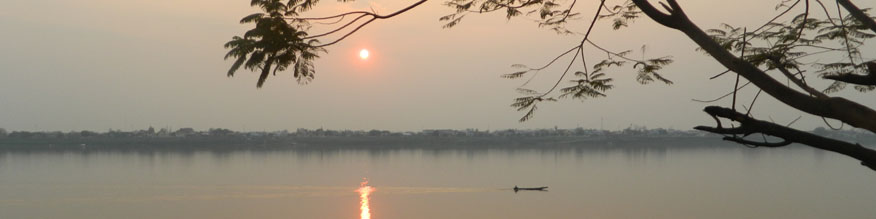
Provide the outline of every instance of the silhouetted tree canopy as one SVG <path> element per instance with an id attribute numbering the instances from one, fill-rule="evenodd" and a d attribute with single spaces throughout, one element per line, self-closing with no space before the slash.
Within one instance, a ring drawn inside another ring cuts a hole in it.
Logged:
<path id="1" fill-rule="evenodd" d="M 293 77 L 297 79 L 299 83 L 306 83 L 313 79 L 315 72 L 313 65 L 313 60 L 318 57 L 317 53 L 324 50 L 315 46 L 319 41 L 315 39 L 308 39 L 307 32 L 303 31 L 301 26 L 297 25 L 293 22 L 288 22 L 287 17 L 297 15 L 296 11 L 303 7 L 310 8 L 310 3 L 303 6 L 296 5 L 294 1 L 287 2 L 277 1 L 253 0 L 250 5 L 259 7 L 265 12 L 249 15 L 240 20 L 241 24 L 254 23 L 256 27 L 246 32 L 243 36 L 236 36 L 224 46 L 230 50 L 224 58 L 234 58 L 235 62 L 227 73 L 230 78 L 242 66 L 247 69 L 261 72 L 256 86 L 261 87 L 271 73 L 276 74 L 277 71 L 286 71 L 292 64 Z"/>
<path id="2" fill-rule="evenodd" d="M 556 84 L 545 90 L 518 88 L 521 95 L 510 105 L 525 113 L 520 120 L 525 121 L 533 117 L 539 103 L 564 99 L 582 99 L 606 97 L 613 87 L 608 71 L 623 71 L 617 67 L 630 66 L 636 71 L 636 81 L 642 84 L 657 82 L 672 84 L 671 80 L 663 76 L 661 70 L 674 61 L 671 56 L 633 58 L 634 50 L 612 51 L 588 39 L 597 22 L 610 22 L 613 29 L 625 28 L 638 19 L 648 18 L 667 28 L 678 30 L 699 46 L 700 50 L 720 63 L 727 70 L 711 78 L 721 77 L 731 72 L 736 74 L 735 88 L 726 95 L 708 103 L 732 96 L 734 102 L 729 107 L 709 106 L 704 111 L 715 119 L 716 127 L 699 126 L 694 129 L 725 135 L 724 139 L 752 147 L 778 147 L 799 143 L 857 158 L 864 165 L 876 170 L 876 151 L 858 144 L 836 140 L 753 118 L 749 112 L 762 92 L 789 106 L 817 117 L 834 119 L 849 125 L 876 133 L 876 111 L 859 103 L 832 95 L 850 85 L 860 92 L 876 90 L 876 62 L 862 55 L 860 48 L 876 35 L 876 20 L 849 0 L 822 1 L 818 0 L 781 0 L 777 2 L 774 18 L 755 28 L 738 27 L 727 24 L 704 30 L 689 18 L 676 0 L 655 1 L 635 0 L 600 1 L 595 13 L 591 15 L 574 12 L 578 0 L 443 0 L 452 12 L 439 18 L 444 23 L 443 28 L 451 28 L 464 23 L 464 18 L 470 14 L 503 13 L 509 19 L 523 16 L 533 18 L 542 27 L 564 34 L 578 34 L 582 36 L 580 43 L 539 66 L 534 67 L 518 64 L 511 66 L 520 70 L 501 76 L 510 79 L 530 79 L 538 72 L 558 63 L 561 58 L 571 56 Z M 241 23 L 255 23 L 255 27 L 242 37 L 235 37 L 225 46 L 231 49 L 225 58 L 235 58 L 229 77 L 241 66 L 261 73 L 257 86 L 261 87 L 270 73 L 285 70 L 293 64 L 293 76 L 301 82 L 311 81 L 315 73 L 312 62 L 325 47 L 339 42 L 376 20 L 391 18 L 419 6 L 428 0 L 421 0 L 390 14 L 383 15 L 367 11 L 340 12 L 332 16 L 312 17 L 301 15 L 317 5 L 318 0 L 253 0 L 251 4 L 265 11 L 242 18 Z M 737 110 L 737 90 L 752 84 L 759 89 L 745 113 Z M 329 31 L 317 34 L 306 32 L 314 25 L 337 25 Z M 831 81 L 831 85 L 823 89 L 815 89 L 808 81 L 815 79 Z M 566 25 L 588 25 L 586 33 L 578 33 L 566 29 Z M 603 60 L 587 60 L 584 55 L 593 52 L 607 54 Z M 779 141 L 769 141 L 754 134 L 777 137 Z M 321 45 L 319 39 L 329 37 L 335 39 Z M 768 72 L 779 72 L 782 77 L 769 76 Z M 816 57 L 829 57 L 827 63 Z M 835 3 L 834 10 L 825 3 Z"/>

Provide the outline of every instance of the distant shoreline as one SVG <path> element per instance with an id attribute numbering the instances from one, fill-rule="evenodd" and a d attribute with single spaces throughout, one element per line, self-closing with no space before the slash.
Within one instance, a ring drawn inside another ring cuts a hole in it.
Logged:
<path id="1" fill-rule="evenodd" d="M 70 148 L 84 147 L 91 148 L 165 147 L 223 148 L 232 147 L 256 148 L 260 147 L 279 148 L 397 148 L 471 147 L 510 148 L 545 147 L 563 147 L 643 144 L 659 142 L 664 143 L 672 142 L 681 143 L 702 143 L 720 141 L 717 136 L 701 137 L 594 137 L 584 136 L 540 136 L 536 137 L 522 136 L 500 137 L 483 137 L 453 136 L 449 137 L 419 136 L 322 136 L 320 137 L 260 137 L 256 138 L 244 137 L 190 137 L 168 138 L 89 138 L 67 139 L 63 138 L 15 139 L 8 138 L 0 140 L 0 149 L 27 148 L 33 149 Z"/>
<path id="2" fill-rule="evenodd" d="M 714 135 L 706 136 L 685 136 L 681 137 L 661 136 L 597 136 L 552 136 L 536 137 L 526 136 L 496 137 L 446 137 L 424 136 L 375 136 L 353 137 L 266 137 L 255 138 L 241 137 L 196 137 L 174 138 L 92 138 L 70 139 L 0 139 L 0 150 L 144 150 L 234 150 L 257 149 L 423 149 L 526 149 L 589 148 L 607 149 L 616 148 L 695 148 L 724 147 L 730 145 L 738 145 L 720 140 L 722 136 Z"/>
<path id="3" fill-rule="evenodd" d="M 722 141 L 722 136 L 693 130 L 684 131 L 668 129 L 629 128 L 619 131 L 612 131 L 588 129 L 554 129 L 481 131 L 476 129 L 456 130 L 425 130 L 418 132 L 395 132 L 376 130 L 367 131 L 333 130 L 318 129 L 314 130 L 300 129 L 293 132 L 284 131 L 266 132 L 238 132 L 226 129 L 212 129 L 205 131 L 196 131 L 190 128 L 183 128 L 173 132 L 167 129 L 156 130 L 150 129 L 126 132 L 112 130 L 102 133 L 88 131 L 70 132 L 30 132 L 16 131 L 8 133 L 0 128 L 0 150 L 92 150 L 115 149 L 133 150 L 220 149 L 364 149 L 487 149 L 518 148 L 522 149 L 557 148 L 612 148 L 705 147 L 732 144 Z M 867 132 L 843 130 L 828 130 L 820 128 L 811 132 L 821 135 L 873 147 L 876 142 L 876 135 Z"/>

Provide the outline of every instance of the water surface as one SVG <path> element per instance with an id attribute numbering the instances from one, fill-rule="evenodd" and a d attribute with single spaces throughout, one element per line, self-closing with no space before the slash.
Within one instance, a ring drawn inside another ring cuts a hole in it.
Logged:
<path id="1" fill-rule="evenodd" d="M 360 194 L 356 190 L 366 176 L 375 190 L 370 195 L 370 212 L 373 219 L 418 218 L 719 218 L 872 218 L 876 213 L 876 173 L 845 157 L 800 146 L 777 149 L 752 149 L 722 144 L 714 147 L 607 148 L 593 149 L 582 148 L 458 150 L 342 150 L 158 151 L 90 151 L 38 152 L 14 151 L 0 152 L 0 218 L 330 218 L 361 218 Z M 547 192 L 513 192 L 510 188 L 516 186 L 550 186 Z"/>

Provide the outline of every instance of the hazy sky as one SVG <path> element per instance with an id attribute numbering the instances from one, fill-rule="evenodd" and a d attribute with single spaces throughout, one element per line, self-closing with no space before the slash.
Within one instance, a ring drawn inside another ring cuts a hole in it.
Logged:
<path id="1" fill-rule="evenodd" d="M 732 76 L 709 81 L 712 75 L 724 70 L 714 61 L 694 51 L 695 45 L 678 31 L 660 27 L 648 19 L 641 19 L 626 30 L 610 31 L 607 20 L 597 27 L 593 40 L 615 50 L 637 49 L 648 44 L 647 56 L 674 55 L 676 63 L 664 70 L 663 74 L 677 83 L 670 86 L 660 84 L 638 85 L 634 80 L 634 70 L 612 71 L 616 87 L 607 98 L 542 104 L 534 119 L 523 124 L 516 121 L 523 114 L 508 106 L 517 95 L 513 90 L 523 82 L 498 78 L 501 74 L 513 72 L 511 64 L 541 65 L 578 42 L 581 36 L 560 36 L 524 18 L 507 21 L 501 13 L 468 17 L 454 29 L 444 30 L 437 18 L 453 11 L 435 0 L 393 19 L 374 22 L 353 36 L 334 46 L 316 62 L 317 78 L 309 85 L 298 85 L 287 71 L 270 78 L 263 89 L 255 89 L 257 74 L 241 70 L 233 79 L 224 76 L 231 62 L 222 59 L 226 51 L 222 45 L 235 35 L 240 35 L 251 26 L 238 24 L 240 18 L 256 11 L 247 0 L 163 0 L 137 1 L 96 0 L 6 0 L 0 8 L 0 29 L 3 33 L 0 51 L 0 127 L 12 130 L 128 130 L 158 127 L 207 129 L 217 127 L 239 130 L 275 130 L 303 128 L 412 130 L 443 128 L 477 128 L 481 129 L 573 127 L 599 128 L 602 120 L 606 129 L 626 128 L 631 125 L 684 129 L 699 125 L 713 125 L 712 119 L 700 111 L 706 104 L 692 102 L 692 98 L 711 99 L 732 90 Z M 742 1 L 680 1 L 692 19 L 704 28 L 716 27 L 721 22 L 754 27 L 769 19 L 778 1 L 746 0 Z M 794 127 L 807 129 L 823 125 L 821 120 L 787 108 L 769 98 L 762 98 L 754 112 L 758 118 L 784 123 L 805 115 Z M 374 8 L 380 12 L 390 12 L 413 2 L 382 0 L 339 4 L 329 0 L 311 15 L 328 15 L 349 10 Z M 584 31 L 598 1 L 591 0 L 576 7 L 588 18 L 571 24 L 573 29 Z M 560 72 L 559 68 L 543 72 L 530 87 L 545 91 Z M 849 90 L 839 94 L 876 108 L 874 93 L 862 94 Z M 362 47 L 371 50 L 371 59 L 363 61 L 356 57 Z M 740 101 L 748 103 L 756 90 L 741 92 Z M 588 50 L 590 60 L 604 57 L 604 53 Z M 876 7 L 875 1 L 855 1 L 862 7 Z M 870 45 L 864 56 L 873 59 L 875 46 Z M 718 103 L 727 106 L 730 99 Z"/>

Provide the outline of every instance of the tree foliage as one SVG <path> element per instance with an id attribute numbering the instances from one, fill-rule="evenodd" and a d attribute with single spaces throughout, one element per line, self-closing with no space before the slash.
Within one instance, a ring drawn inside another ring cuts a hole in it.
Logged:
<path id="1" fill-rule="evenodd" d="M 508 20 L 517 17 L 530 17 L 541 27 L 562 34 L 582 35 L 582 40 L 539 67 L 516 64 L 511 66 L 519 70 L 500 76 L 509 79 L 527 79 L 517 90 L 521 95 L 510 105 L 520 111 L 525 112 L 520 121 L 531 119 L 541 102 L 553 102 L 563 98 L 584 100 L 609 96 L 615 72 L 633 71 L 637 82 L 644 84 L 655 82 L 672 84 L 662 70 L 673 62 L 672 56 L 646 57 L 646 45 L 637 51 L 608 49 L 588 38 L 598 22 L 609 22 L 612 29 L 627 28 L 638 19 L 649 18 L 662 26 L 680 31 L 700 47 L 700 51 L 711 57 L 728 70 L 710 78 L 717 78 L 731 72 L 737 75 L 734 90 L 712 102 L 731 96 L 734 100 L 729 107 L 709 106 L 704 110 L 717 122 L 717 127 L 699 126 L 695 129 L 726 135 L 723 139 L 754 147 L 779 147 L 794 143 L 800 143 L 850 156 L 876 171 L 876 151 L 862 146 L 802 132 L 789 127 L 754 119 L 750 112 L 762 92 L 789 106 L 817 117 L 836 119 L 846 124 L 876 133 L 876 110 L 844 98 L 829 96 L 851 84 L 860 92 L 876 91 L 876 63 L 863 55 L 861 48 L 876 35 L 876 20 L 849 0 L 836 0 L 835 12 L 820 0 L 782 0 L 777 3 L 775 17 L 756 28 L 740 27 L 726 24 L 705 31 L 689 19 L 677 0 L 659 1 L 660 10 L 647 0 L 600 0 L 592 17 L 576 11 L 577 0 L 443 0 L 453 12 L 439 18 L 445 28 L 452 28 L 462 23 L 465 17 L 472 14 L 503 13 Z M 241 23 L 255 23 L 255 28 L 227 43 L 228 53 L 225 58 L 235 58 L 229 76 L 242 66 L 247 69 L 262 71 L 257 86 L 261 87 L 270 72 L 283 71 L 293 64 L 294 76 L 302 83 L 311 80 L 315 72 L 312 62 L 325 47 L 339 42 L 377 19 L 387 19 L 408 11 L 427 1 L 421 0 L 393 13 L 382 15 L 372 11 L 352 11 L 324 17 L 307 17 L 302 14 L 316 5 L 317 0 L 253 0 L 251 5 L 260 7 L 264 12 L 244 17 Z M 531 88 L 528 83 L 540 72 L 563 61 L 568 61 L 554 85 L 546 89 Z M 759 89 L 744 113 L 737 112 L 737 92 L 750 84 Z M 310 35 L 306 32 L 314 21 L 331 21 L 323 24 L 340 26 L 325 33 Z M 585 33 L 568 30 L 567 26 L 578 20 L 590 21 Z M 781 142 L 752 141 L 753 134 L 776 136 Z M 587 54 L 605 54 L 604 58 L 588 64 Z M 829 86 L 816 88 L 811 78 L 827 80 Z M 319 45 L 319 39 L 339 35 L 335 40 Z M 731 128 L 722 127 L 722 119 L 731 121 Z M 642 54 L 638 58 L 631 56 L 633 52 Z M 767 73 L 781 73 L 778 78 Z M 740 79 L 749 81 L 740 86 Z"/>
<path id="2" fill-rule="evenodd" d="M 291 16 L 310 8 L 317 2 L 313 0 L 298 1 L 294 0 L 286 2 L 279 0 L 252 0 L 251 5 L 260 7 L 264 12 L 252 14 L 241 19 L 240 24 L 255 24 L 254 28 L 248 31 L 242 36 L 236 36 L 224 45 L 230 51 L 225 55 L 225 59 L 234 58 L 234 62 L 227 74 L 231 78 L 240 67 L 250 70 L 261 72 L 256 86 L 261 88 L 269 75 L 291 68 L 294 77 L 300 83 L 305 84 L 314 78 L 315 72 L 313 61 L 323 49 L 315 46 L 319 41 L 315 39 L 306 40 L 308 33 L 299 25 L 295 25 L 287 21 L 287 16 Z"/>

